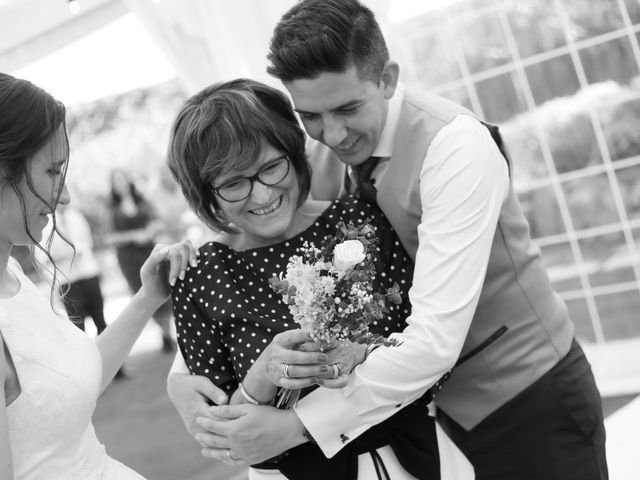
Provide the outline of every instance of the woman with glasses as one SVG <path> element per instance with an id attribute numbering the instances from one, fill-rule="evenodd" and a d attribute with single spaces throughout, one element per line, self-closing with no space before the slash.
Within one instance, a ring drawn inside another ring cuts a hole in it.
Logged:
<path id="1" fill-rule="evenodd" d="M 335 235 L 339 221 L 373 224 L 379 244 L 375 261 L 377 284 L 384 289 L 398 283 L 403 303 L 392 307 L 386 316 L 370 326 L 372 332 L 385 335 L 402 330 L 410 309 L 408 294 L 414 267 L 389 224 L 376 207 L 349 196 L 329 203 L 308 198 L 311 172 L 305 154 L 305 138 L 287 97 L 277 90 L 251 80 L 243 79 L 212 85 L 186 101 L 174 123 L 171 135 L 168 164 L 194 212 L 219 235 L 199 249 L 199 266 L 187 269 L 186 276 L 174 285 L 172 296 L 179 348 L 191 374 L 207 377 L 236 403 L 254 404 L 247 407 L 273 404 L 278 385 L 293 388 L 307 387 L 302 394 L 320 385 L 333 388 L 343 386 L 350 371 L 366 357 L 366 346 L 350 345 L 313 355 L 315 364 L 288 370 L 273 367 L 279 351 L 310 339 L 299 330 L 282 298 L 271 290 L 268 279 L 286 270 L 289 258 L 310 242 L 318 246 L 325 237 Z M 301 429 L 296 433 L 299 446 L 272 460 L 266 452 L 250 470 L 249 478 L 338 479 L 373 478 L 386 472 L 391 479 L 439 479 L 438 449 L 433 418 L 429 416 L 424 401 L 418 401 L 356 439 L 329 460 Z M 276 429 L 295 423 L 295 410 L 270 410 L 278 412 Z M 247 464 L 227 448 L 222 460 L 235 465 Z M 180 404 L 180 388 L 168 384 L 174 404 Z M 191 433 L 198 433 L 197 428 L 188 427 Z M 297 357 L 289 363 L 303 363 Z"/>

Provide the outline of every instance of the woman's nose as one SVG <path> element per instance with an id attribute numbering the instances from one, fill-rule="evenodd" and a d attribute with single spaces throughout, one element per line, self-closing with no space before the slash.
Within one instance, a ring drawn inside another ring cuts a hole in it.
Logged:
<path id="1" fill-rule="evenodd" d="M 63 186 L 62 190 L 60 193 L 57 203 L 59 204 L 66 205 L 70 203 L 70 196 L 66 183 Z"/>
<path id="2" fill-rule="evenodd" d="M 272 187 L 263 184 L 257 179 L 253 181 L 253 186 L 251 194 L 251 198 L 254 202 L 259 204 L 267 202 L 271 199 L 271 193 Z"/>

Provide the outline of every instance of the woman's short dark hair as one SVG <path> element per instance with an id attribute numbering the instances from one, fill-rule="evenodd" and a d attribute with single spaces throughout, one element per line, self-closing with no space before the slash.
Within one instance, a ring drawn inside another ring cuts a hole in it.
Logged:
<path id="1" fill-rule="evenodd" d="M 266 72 L 286 83 L 299 79 L 312 79 L 323 73 L 342 73 L 354 65 L 360 78 L 378 83 L 389 55 L 384 37 L 372 11 L 357 0 L 301 0 L 285 13 L 275 28 L 267 58 L 270 62 Z"/>
<path id="2" fill-rule="evenodd" d="M 57 229 L 55 211 L 56 203 L 65 185 L 64 176 L 54 200 L 54 205 L 50 205 L 52 212 L 53 229 L 42 247 L 33 236 L 28 224 L 24 196 L 18 185 L 23 179 L 32 193 L 48 205 L 49 199 L 42 198 L 34 188 L 29 169 L 30 161 L 36 153 L 46 145 L 62 127 L 64 134 L 64 146 L 67 158 L 69 150 L 65 124 L 66 109 L 64 105 L 41 88 L 26 80 L 16 78 L 8 74 L 0 73 L 0 189 L 12 188 L 19 199 L 23 209 L 25 231 L 35 247 L 42 249 L 54 267 L 52 293 L 56 283 L 58 270 L 49 252 L 54 235 L 58 235 L 70 243 Z M 63 176 L 67 174 L 65 166 Z"/>
<path id="3" fill-rule="evenodd" d="M 217 178 L 231 170 L 249 168 L 254 164 L 268 144 L 288 155 L 296 174 L 300 189 L 299 205 L 305 201 L 309 193 L 311 173 L 305 153 L 305 135 L 300 127 L 289 100 L 283 92 L 256 81 L 245 78 L 215 84 L 204 89 L 187 100 L 178 114 L 171 131 L 168 155 L 168 167 L 179 184 L 191 208 L 209 227 L 217 231 L 233 232 L 237 231 L 219 214 L 213 187 Z"/>

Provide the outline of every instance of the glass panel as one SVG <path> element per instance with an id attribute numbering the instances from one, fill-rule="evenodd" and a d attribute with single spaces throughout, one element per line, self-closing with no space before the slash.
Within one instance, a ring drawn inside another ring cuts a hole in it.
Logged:
<path id="1" fill-rule="evenodd" d="M 638 125 L 640 125 L 640 99 L 636 99 L 622 103 L 616 102 L 616 97 L 624 96 L 629 93 L 628 89 L 619 88 L 615 90 L 606 98 L 612 102 L 608 105 L 598 109 L 598 116 L 601 122 L 606 142 L 612 161 L 629 158 L 640 155 L 640 135 L 638 135 Z"/>
<path id="2" fill-rule="evenodd" d="M 636 24 L 640 23 L 640 2 L 637 0 L 625 0 L 624 2 L 632 24 Z"/>
<path id="3" fill-rule="evenodd" d="M 583 257 L 589 276 L 590 283 L 594 287 L 622 283 L 631 281 L 635 281 L 635 276 L 631 262 L 631 257 L 622 232 L 616 232 L 591 238 L 578 240 L 580 245 Z"/>
<path id="4" fill-rule="evenodd" d="M 605 295 L 600 295 L 595 298 L 597 309 L 602 322 L 603 329 L 606 340 L 611 340 L 626 339 L 636 337 L 640 337 L 640 320 L 638 314 L 640 310 L 640 295 L 637 289 L 631 291 Z"/>
<path id="5" fill-rule="evenodd" d="M 473 111 L 468 91 L 466 87 L 460 87 L 458 88 L 454 88 L 438 93 L 443 97 L 448 99 Z"/>
<path id="6" fill-rule="evenodd" d="M 529 113 L 521 115 L 505 124 L 500 125 L 501 133 L 507 149 L 508 154 L 511 159 L 514 166 L 514 179 L 516 191 L 526 186 L 530 181 L 550 176 L 541 150 L 540 143 L 535 131 L 534 124 L 537 120 L 533 113 Z"/>
<path id="7" fill-rule="evenodd" d="M 528 0 L 524 1 L 515 1 L 503 2 L 503 6 L 516 42 L 520 57 L 523 58 L 548 51 L 566 45 L 566 39 L 562 28 L 562 24 L 555 8 L 553 0 Z"/>
<path id="8" fill-rule="evenodd" d="M 484 113 L 484 117 L 488 122 L 497 123 L 505 121 L 518 114 L 526 111 L 526 106 L 519 88 L 517 86 L 517 78 L 514 73 L 507 73 L 485 80 L 476 82 L 475 87 Z"/>
<path id="9" fill-rule="evenodd" d="M 486 13 L 467 21 L 461 22 L 455 26 L 456 35 L 459 39 L 471 74 L 490 69 L 511 62 L 512 58 L 507 47 L 504 32 L 496 11 L 492 7 Z"/>
<path id="10" fill-rule="evenodd" d="M 565 233 L 566 230 L 561 217 L 559 208 L 556 197 L 551 186 L 548 186 L 524 192 L 517 194 L 520 200 L 526 217 L 530 226 L 532 239 Z"/>
<path id="11" fill-rule="evenodd" d="M 421 36 L 412 40 L 410 46 L 412 53 L 411 58 L 412 72 L 418 80 L 421 86 L 428 88 L 458 80 L 462 76 L 456 59 L 456 55 L 453 49 L 458 47 L 458 43 L 450 40 L 446 32 L 442 31 L 434 34 Z"/>
<path id="12" fill-rule="evenodd" d="M 640 219 L 640 165 L 636 165 L 630 167 L 619 169 L 615 173 L 621 192 L 627 216 L 631 220 L 636 220 Z"/>
<path id="13" fill-rule="evenodd" d="M 597 175 L 566 182 L 561 185 L 564 190 L 574 227 L 577 230 L 616 223 L 620 223 L 620 219 L 615 208 L 609 182 L 605 174 L 599 174 Z"/>
<path id="14" fill-rule="evenodd" d="M 535 103 L 539 105 L 555 97 L 562 96 L 571 95 L 577 92 L 580 87 L 576 72 L 571 59 L 568 54 L 526 67 L 526 74 L 534 97 Z"/>
<path id="15" fill-rule="evenodd" d="M 616 0 L 561 0 L 565 11 L 570 20 L 570 28 L 569 33 L 576 41 L 588 38 L 622 28 L 623 26 L 623 20 Z"/>
<path id="16" fill-rule="evenodd" d="M 632 79 L 638 75 L 638 68 L 633 53 L 629 39 L 625 37 L 609 41 L 602 44 L 592 46 L 580 51 L 579 55 L 583 65 L 587 80 L 590 84 L 608 80 L 612 80 L 624 85 L 629 84 Z"/>
<path id="17" fill-rule="evenodd" d="M 579 299 L 571 300 L 565 302 L 568 308 L 570 318 L 575 323 L 575 333 L 578 340 L 591 343 L 596 341 L 595 335 L 590 318 L 589 312 L 587 306 L 586 300 L 582 298 Z"/>
<path id="18" fill-rule="evenodd" d="M 557 172 L 562 173 L 578 170 L 594 165 L 601 164 L 602 160 L 596 139 L 591 118 L 585 110 L 577 96 L 576 98 L 566 99 L 559 99 L 546 105 L 541 113 L 544 123 L 544 129 L 547 134 L 549 145 Z"/>
<path id="19" fill-rule="evenodd" d="M 572 250 L 568 242 L 563 243 L 545 246 L 541 247 L 542 259 L 543 263 L 546 267 L 554 288 L 558 292 L 567 292 L 583 288 L 579 279 L 577 267 Z"/>

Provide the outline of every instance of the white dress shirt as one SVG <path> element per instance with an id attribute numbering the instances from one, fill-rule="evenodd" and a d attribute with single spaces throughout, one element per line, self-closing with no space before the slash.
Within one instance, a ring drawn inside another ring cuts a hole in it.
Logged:
<path id="1" fill-rule="evenodd" d="M 470 115 L 458 115 L 453 121 L 440 130 L 430 145 L 422 166 L 419 185 L 422 205 L 422 216 L 418 231 L 419 242 L 412 287 L 409 292 L 412 313 L 403 332 L 391 335 L 402 342 L 401 346 L 376 349 L 351 375 L 347 386 L 338 390 L 319 388 L 301 400 L 294 410 L 325 454 L 330 458 L 345 445 L 369 428 L 391 416 L 395 411 L 421 397 L 442 375 L 453 367 L 460 353 L 476 308 L 482 287 L 501 206 L 508 192 L 509 184 L 508 166 L 486 128 Z M 388 158 L 393 150 L 393 140 L 399 119 L 404 92 L 401 85 L 390 102 L 387 118 L 379 144 L 373 155 Z M 381 178 L 389 163 L 382 160 L 373 173 L 373 178 Z"/>

